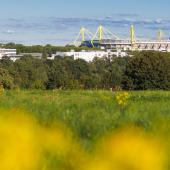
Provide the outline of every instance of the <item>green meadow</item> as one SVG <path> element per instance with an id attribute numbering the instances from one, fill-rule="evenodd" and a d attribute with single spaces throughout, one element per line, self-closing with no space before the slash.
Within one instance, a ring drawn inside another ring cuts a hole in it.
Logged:
<path id="1" fill-rule="evenodd" d="M 166 131 L 170 130 L 170 92 L 166 91 L 147 91 L 129 92 L 130 96 L 128 100 L 127 105 L 123 108 L 119 106 L 115 98 L 116 93 L 108 91 L 64 91 L 60 90 L 48 91 L 27 91 L 29 90 L 24 91 L 6 91 L 0 98 L 0 108 L 8 109 L 12 109 L 23 110 L 34 116 L 38 122 L 45 125 L 49 125 L 55 123 L 55 121 L 61 121 L 75 133 L 82 141 L 90 143 L 107 132 L 112 131 L 120 127 L 125 125 L 130 124 L 141 127 L 147 131 L 157 133 L 156 131 Z"/>
<path id="2" fill-rule="evenodd" d="M 140 91 L 128 92 L 128 96 L 124 105 L 120 105 L 117 96 L 125 92 L 97 91 L 86 91 L 82 90 L 72 91 L 55 90 L 51 91 L 35 90 L 12 90 L 3 92 L 0 97 L 0 138 L 2 139 L 0 142 L 1 153 L 0 158 L 0 169 L 12 170 L 26 169 L 33 170 L 93 170 L 132 170 L 170 170 L 170 91 Z"/>

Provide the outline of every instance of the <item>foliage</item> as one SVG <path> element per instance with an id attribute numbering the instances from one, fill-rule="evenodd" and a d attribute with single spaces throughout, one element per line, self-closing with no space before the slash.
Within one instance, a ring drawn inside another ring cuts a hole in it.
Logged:
<path id="1" fill-rule="evenodd" d="M 3 85 L 4 88 L 11 89 L 14 87 L 13 79 L 10 75 L 8 71 L 8 70 L 1 68 L 0 69 L 0 85 Z"/>
<path id="2" fill-rule="evenodd" d="M 138 90 L 157 89 L 170 89 L 170 58 L 169 54 L 165 53 L 153 52 L 142 52 L 144 53 L 139 53 L 133 57 L 129 59 L 128 65 L 127 65 L 125 73 L 125 79 L 123 84 L 126 89 Z"/>
<path id="3" fill-rule="evenodd" d="M 67 72 L 62 60 L 58 59 L 55 59 L 50 65 L 50 67 L 48 67 L 49 71 L 48 72 L 48 78 L 47 89 L 63 88 L 67 87 L 67 86 L 69 83 L 70 82 L 68 73 Z"/>
<path id="4" fill-rule="evenodd" d="M 69 89 L 73 89 L 82 88 L 87 89 L 106 88 L 110 88 L 121 84 L 123 72 L 125 65 L 122 66 L 119 62 L 125 60 L 120 58 L 111 60 L 105 58 L 101 60 L 96 58 L 93 63 L 89 63 L 84 60 L 80 59 L 75 60 L 72 58 L 67 57 L 63 58 L 58 56 L 54 59 L 56 60 L 37 59 L 30 56 L 26 56 L 13 63 L 8 59 L 4 59 L 0 61 L 0 66 L 9 72 L 10 76 L 14 79 L 15 86 L 24 89 L 54 89 L 58 88 Z"/>
<path id="5" fill-rule="evenodd" d="M 101 58 L 96 58 L 91 62 L 86 62 L 85 60 L 79 59 L 75 60 L 71 57 L 63 57 L 57 56 L 54 60 L 50 60 L 46 59 L 47 53 L 53 52 L 51 45 L 48 45 L 45 47 L 38 46 L 36 52 L 38 52 L 38 49 L 45 48 L 46 50 L 45 54 L 42 59 L 38 59 L 30 56 L 26 56 L 20 59 L 15 62 L 10 61 L 8 58 L 3 58 L 0 62 L 0 67 L 8 72 L 9 76 L 13 79 L 14 86 L 23 89 L 66 89 L 112 89 L 116 91 L 121 89 L 130 90 L 138 90 L 157 89 L 170 90 L 170 53 L 148 52 L 136 52 L 133 57 L 124 57 L 122 58 L 113 56 L 108 58 L 105 57 Z"/>
<path id="6" fill-rule="evenodd" d="M 18 86 L 21 88 L 41 88 L 41 89 L 45 88 L 45 85 L 48 79 L 46 69 L 44 66 L 43 61 L 28 56 L 23 58 L 19 60 L 17 60 L 14 64 L 15 70 L 13 74 L 14 74 L 14 80 L 17 86 Z"/>
<path id="7" fill-rule="evenodd" d="M 3 95 L 4 91 L 4 89 L 3 85 L 0 85 L 0 95 Z"/>
<path id="8" fill-rule="evenodd" d="M 0 45 L 1 47 L 6 48 L 13 49 L 17 49 L 17 52 L 20 53 L 43 53 L 43 55 L 48 56 L 52 54 L 56 53 L 56 51 L 62 51 L 60 52 L 65 51 L 63 52 L 67 51 L 67 52 L 71 50 L 79 51 L 86 50 L 100 50 L 97 48 L 93 48 L 83 47 L 67 46 L 53 46 L 49 44 L 48 44 L 44 46 L 40 45 L 26 46 L 21 44 L 9 43 L 7 44 Z"/>

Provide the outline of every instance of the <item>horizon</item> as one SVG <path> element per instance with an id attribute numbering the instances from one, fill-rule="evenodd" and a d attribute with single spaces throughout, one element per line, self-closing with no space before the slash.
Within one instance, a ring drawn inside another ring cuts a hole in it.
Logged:
<path id="1" fill-rule="evenodd" d="M 86 2 L 82 2 L 78 0 L 47 0 L 37 0 L 35 1 L 31 0 L 27 1 L 23 0 L 0 0 L 1 4 L 0 8 L 1 12 L 0 21 L 0 41 L 3 43 L 13 42 L 28 45 L 40 44 L 41 45 L 49 44 L 56 45 L 65 45 L 73 42 L 81 27 L 84 26 L 94 33 L 99 25 L 101 24 L 110 30 L 119 37 L 125 38 L 129 37 L 129 28 L 131 24 L 134 24 L 137 38 L 156 38 L 158 29 L 162 29 L 168 39 L 170 36 L 170 15 L 168 12 L 170 3 L 168 0 L 164 0 L 163 4 L 161 0 L 151 0 L 149 3 L 145 0 L 141 1 L 136 4 L 135 0 L 126 0 L 126 3 L 122 0 L 118 1 L 108 0 L 107 3 L 103 0 L 90 2 L 90 0 L 86 0 Z"/>

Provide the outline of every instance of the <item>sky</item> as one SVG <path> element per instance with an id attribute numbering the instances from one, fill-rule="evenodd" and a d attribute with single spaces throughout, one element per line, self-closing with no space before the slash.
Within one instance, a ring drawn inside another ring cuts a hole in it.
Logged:
<path id="1" fill-rule="evenodd" d="M 81 26 L 84 26 L 94 33 L 98 25 L 102 24 L 105 27 L 118 36 L 124 38 L 129 36 L 129 28 L 131 24 L 134 24 L 136 32 L 136 37 L 141 38 L 152 38 L 156 37 L 158 29 L 162 29 L 165 37 L 170 37 L 170 14 L 169 10 L 170 2 L 169 0 L 0 0 L 0 42 L 11 42 L 29 44 L 43 44 L 64 45 L 73 42 Z"/>

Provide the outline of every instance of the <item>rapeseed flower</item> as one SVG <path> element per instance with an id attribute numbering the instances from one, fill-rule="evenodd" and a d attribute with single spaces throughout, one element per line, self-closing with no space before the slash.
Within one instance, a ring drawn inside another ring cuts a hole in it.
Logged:
<path id="1" fill-rule="evenodd" d="M 125 92 L 121 93 L 117 93 L 116 96 L 116 100 L 119 106 L 124 107 L 127 105 L 128 101 L 128 100 L 130 97 L 129 93 Z"/>
<path id="2" fill-rule="evenodd" d="M 101 141 L 98 144 L 94 155 L 90 162 L 87 163 L 87 165 L 84 170 L 165 170 L 166 168 L 166 162 L 165 151 L 161 144 L 158 140 L 144 134 L 141 130 L 133 128 L 129 129 L 130 128 L 126 128 L 115 134 L 112 134 L 107 137 L 106 137 Z"/>
<path id="3" fill-rule="evenodd" d="M 77 141 L 73 141 L 73 138 L 71 133 L 64 125 L 59 122 L 52 126 L 44 126 L 40 125 L 31 117 L 22 111 L 12 110 L 8 111 L 0 110 L 1 115 L 0 116 L 0 170 L 37 170 L 41 169 L 48 170 L 53 169 L 54 163 L 57 162 L 55 169 L 67 170 L 68 168 L 76 170 L 80 169 L 79 167 L 84 163 L 86 158 L 85 153 L 79 145 Z"/>

